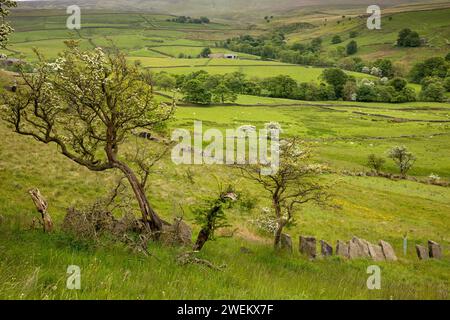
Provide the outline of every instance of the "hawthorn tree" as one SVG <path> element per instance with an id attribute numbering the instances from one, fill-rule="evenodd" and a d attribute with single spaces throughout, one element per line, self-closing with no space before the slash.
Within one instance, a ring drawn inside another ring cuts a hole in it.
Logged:
<path id="1" fill-rule="evenodd" d="M 5 48 L 6 45 L 9 39 L 9 35 L 14 31 L 10 24 L 6 21 L 6 17 L 7 17 L 9 13 L 9 9 L 17 6 L 17 5 L 16 1 L 6 0 L 0 0 L 0 48 Z"/>
<path id="2" fill-rule="evenodd" d="M 47 62 L 41 54 L 36 51 L 38 62 L 32 75 L 21 72 L 21 83 L 16 93 L 9 93 L 3 96 L 2 118 L 11 124 L 18 134 L 29 136 L 40 142 L 47 144 L 53 143 L 57 145 L 59 152 L 76 163 L 96 172 L 114 169 L 120 170 L 127 179 L 132 188 L 142 214 L 143 221 L 149 230 L 157 234 L 162 228 L 162 221 L 150 204 L 145 193 L 145 186 L 148 176 L 148 166 L 139 160 L 138 167 L 147 171 L 141 178 L 130 162 L 118 151 L 131 132 L 138 129 L 153 130 L 161 129 L 167 120 L 171 118 L 174 110 L 174 104 L 169 105 L 155 101 L 150 86 L 145 82 L 137 66 L 128 64 L 123 54 L 115 50 L 106 54 L 100 47 L 90 51 L 81 51 L 76 41 L 68 41 L 66 50 L 52 63 Z"/>
<path id="3" fill-rule="evenodd" d="M 311 161 L 312 153 L 310 148 L 297 137 L 294 137 L 280 142 L 279 159 L 279 167 L 277 171 L 269 175 L 262 175 L 262 164 L 240 166 L 243 176 L 256 182 L 264 188 L 270 196 L 277 225 L 274 237 L 274 246 L 275 250 L 279 249 L 283 228 L 294 220 L 294 215 L 299 206 L 311 202 L 321 205 L 325 205 L 330 197 L 327 184 L 322 183 L 320 177 L 324 171 L 324 167 L 319 164 L 313 164 Z"/>
<path id="4" fill-rule="evenodd" d="M 405 177 L 407 173 L 412 167 L 416 160 L 416 157 L 404 146 L 396 146 L 389 150 L 388 156 L 395 162 L 398 167 L 402 177 Z"/>

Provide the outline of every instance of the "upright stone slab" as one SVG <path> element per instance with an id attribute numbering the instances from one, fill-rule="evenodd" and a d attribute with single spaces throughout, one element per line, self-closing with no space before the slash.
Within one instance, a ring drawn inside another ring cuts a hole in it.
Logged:
<path id="1" fill-rule="evenodd" d="M 368 243 L 368 247 L 370 256 L 374 261 L 384 261 L 385 259 L 381 246 L 372 244 L 373 243 Z"/>
<path id="2" fill-rule="evenodd" d="M 339 240 L 337 241 L 336 250 L 336 255 L 341 256 L 347 258 L 349 258 L 349 244 Z"/>
<path id="3" fill-rule="evenodd" d="M 442 251 L 441 246 L 437 243 L 431 240 L 428 240 L 429 256 L 430 258 L 441 259 L 442 257 Z"/>
<path id="4" fill-rule="evenodd" d="M 397 258 L 395 252 L 392 247 L 389 243 L 382 240 L 380 240 L 379 245 L 381 246 L 384 256 L 387 261 L 397 261 Z"/>
<path id="5" fill-rule="evenodd" d="M 350 259 L 363 258 L 370 258 L 370 255 L 368 245 L 369 244 L 366 240 L 355 237 L 353 237 L 351 241 L 349 243 L 349 255 Z"/>
<path id="6" fill-rule="evenodd" d="M 317 255 L 316 250 L 316 238 L 312 237 L 306 237 L 300 236 L 299 251 L 310 258 L 316 258 Z"/>
<path id="7" fill-rule="evenodd" d="M 282 233 L 281 235 L 280 242 L 280 246 L 281 250 L 288 251 L 288 252 L 292 252 L 293 249 L 292 244 L 292 240 L 290 235 Z"/>
<path id="8" fill-rule="evenodd" d="M 323 257 L 327 257 L 332 256 L 333 252 L 333 250 L 332 246 L 327 243 L 326 241 L 322 240 L 320 240 L 321 246 L 321 253 Z"/>
<path id="9" fill-rule="evenodd" d="M 415 246 L 417 255 L 420 260 L 425 260 L 429 258 L 429 253 L 427 248 L 423 246 L 419 245 L 417 245 Z"/>

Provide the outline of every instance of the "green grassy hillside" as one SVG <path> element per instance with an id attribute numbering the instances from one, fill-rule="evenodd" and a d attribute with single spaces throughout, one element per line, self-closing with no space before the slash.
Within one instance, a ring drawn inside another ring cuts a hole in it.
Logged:
<path id="1" fill-rule="evenodd" d="M 404 69 L 408 69 L 415 63 L 433 56 L 444 56 L 449 52 L 450 30 L 450 24 L 449 20 L 450 10 L 447 5 L 447 8 L 434 9 L 403 12 L 392 10 L 382 11 L 382 30 L 369 30 L 366 26 L 367 18 L 360 17 L 364 12 L 355 13 L 355 11 L 337 12 L 330 11 L 329 13 L 306 15 L 299 18 L 281 17 L 273 23 L 277 25 L 289 24 L 299 21 L 313 23 L 317 28 L 289 34 L 287 39 L 291 42 L 308 41 L 315 37 L 323 37 L 324 55 L 332 55 L 338 46 L 345 46 L 350 40 L 349 35 L 351 31 L 358 31 L 358 36 L 352 40 L 357 40 L 359 50 L 356 55 L 367 61 L 373 61 L 379 58 L 388 58 L 400 64 Z M 419 48 L 400 48 L 395 46 L 399 31 L 405 28 L 410 28 L 419 33 L 420 37 L 426 39 L 427 44 Z M 330 44 L 334 35 L 340 35 L 343 42 L 338 44 Z"/>
<path id="2" fill-rule="evenodd" d="M 260 188 L 242 180 L 236 172 L 223 167 L 191 166 L 194 184 L 186 178 L 187 166 L 174 166 L 169 159 L 163 161 L 152 177 L 152 186 L 148 194 L 156 208 L 167 220 L 180 213 L 179 204 L 185 208 L 185 220 L 198 230 L 188 208 L 206 195 L 215 193 L 216 185 L 215 178 L 233 181 L 256 206 L 250 210 L 238 208 L 229 211 L 230 230 L 237 228 L 234 237 L 208 242 L 201 256 L 219 265 L 227 264 L 223 272 L 206 270 L 199 266 L 178 267 L 174 262 L 178 250 L 151 244 L 149 248 L 156 258 L 131 253 L 121 246 L 77 241 L 58 231 L 52 235 L 43 235 L 40 230 L 29 230 L 34 212 L 33 205 L 26 192 L 30 187 L 39 187 L 50 203 L 50 212 L 59 227 L 67 207 L 91 201 L 106 194 L 114 184 L 115 172 L 96 174 L 77 166 L 57 153 L 55 146 L 42 145 L 28 138 L 15 135 L 2 122 L 0 130 L 5 142 L 0 145 L 0 178 L 3 186 L 0 192 L 1 233 L 0 294 L 1 298 L 123 298 L 128 299 L 247 298 L 298 299 L 309 298 L 365 298 L 406 299 L 448 298 L 448 255 L 444 260 L 420 262 L 415 255 L 414 244 L 433 239 L 442 243 L 446 253 L 450 245 L 448 219 L 450 209 L 450 189 L 405 181 L 393 181 L 383 178 L 357 177 L 330 175 L 327 179 L 336 182 L 334 208 L 304 207 L 298 214 L 297 224 L 286 230 L 296 239 L 299 235 L 311 234 L 335 244 L 338 239 L 348 239 L 356 235 L 374 242 L 380 239 L 388 240 L 394 247 L 400 259 L 397 263 L 379 263 L 383 271 L 383 290 L 371 292 L 365 288 L 366 270 L 371 261 L 344 261 L 336 258 L 311 262 L 296 253 L 291 257 L 274 253 L 270 243 L 270 236 L 260 231 L 251 222 L 269 202 Z M 417 154 L 418 160 L 412 175 L 427 175 L 432 171 L 447 179 L 450 171 L 446 160 L 449 128 L 446 124 L 409 122 L 393 125 L 388 119 L 351 114 L 351 107 L 343 113 L 334 111 L 334 107 L 300 105 L 278 108 L 275 103 L 286 102 L 272 99 L 273 107 L 180 107 L 171 126 L 191 129 L 193 119 L 203 120 L 206 127 L 228 128 L 250 123 L 259 126 L 268 121 L 279 121 L 287 130 L 286 134 L 296 134 L 317 142 L 318 159 L 336 169 L 363 170 L 366 155 L 371 152 L 382 153 L 392 145 L 405 144 Z M 65 289 L 66 269 L 68 264 L 81 265 L 83 289 L 75 293 Z M 425 120 L 415 105 L 403 106 L 403 111 L 368 104 L 357 107 L 376 109 L 380 114 L 401 112 L 407 117 Z M 408 256 L 402 254 L 402 237 L 406 231 L 409 236 Z M 249 247 L 254 253 L 246 255 L 240 252 L 240 246 Z M 450 109 L 450 105 L 439 105 L 443 109 Z M 386 170 L 395 171 L 390 163 Z"/>

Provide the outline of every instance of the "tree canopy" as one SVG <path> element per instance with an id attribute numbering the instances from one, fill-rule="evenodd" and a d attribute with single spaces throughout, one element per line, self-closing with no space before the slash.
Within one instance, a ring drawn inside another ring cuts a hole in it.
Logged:
<path id="1" fill-rule="evenodd" d="M 7 17 L 10 11 L 9 9 L 17 6 L 17 5 L 16 1 L 6 0 L 0 0 L 0 48 L 5 48 L 9 40 L 9 36 L 13 31 L 13 29 L 10 24 L 6 21 L 6 17 Z"/>

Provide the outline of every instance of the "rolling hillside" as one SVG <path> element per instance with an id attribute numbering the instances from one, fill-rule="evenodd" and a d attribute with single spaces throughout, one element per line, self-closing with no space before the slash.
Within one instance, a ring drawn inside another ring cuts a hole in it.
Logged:
<path id="1" fill-rule="evenodd" d="M 350 40 L 355 40 L 358 44 L 358 53 L 355 55 L 367 61 L 373 61 L 379 58 L 388 58 L 399 63 L 400 67 L 407 70 L 415 63 L 433 56 L 445 56 L 450 50 L 450 3 L 435 5 L 391 8 L 382 12 L 382 30 L 369 30 L 366 26 L 367 18 L 361 16 L 364 12 L 352 10 L 342 11 L 329 11 L 318 13 L 307 12 L 281 17 L 274 19 L 272 27 L 294 24 L 300 22 L 312 23 L 316 28 L 300 30 L 288 33 L 287 38 L 290 43 L 299 42 L 306 42 L 320 36 L 323 40 L 324 56 L 335 56 L 337 47 L 345 47 Z M 400 48 L 395 45 L 399 31 L 405 28 L 410 28 L 417 31 L 426 44 L 418 48 Z M 332 45 L 331 41 L 334 35 L 339 35 L 344 42 Z M 354 39 L 350 39 L 349 33 L 353 31 L 359 33 Z"/>
<path id="2" fill-rule="evenodd" d="M 230 18 L 253 19 L 257 11 L 262 17 L 266 14 L 278 14 L 298 8 L 310 7 L 317 7 L 321 10 L 328 8 L 336 8 L 363 7 L 374 3 L 368 0 L 347 0 L 341 1 L 337 4 L 335 0 L 281 0 L 275 2 L 271 0 L 251 0 L 247 1 L 235 0 L 157 0 L 135 0 L 127 1 L 125 8 L 122 1 L 112 0 L 108 1 L 92 0 L 77 0 L 73 1 L 65 0 L 50 0 L 44 1 L 35 0 L 23 3 L 23 7 L 56 8 L 66 7 L 69 5 L 78 4 L 83 7 L 89 9 L 108 9 L 128 11 L 147 11 L 189 15 L 209 15 L 213 17 Z M 416 3 L 426 2 L 430 3 L 443 1 L 403 0 L 379 0 L 377 4 L 390 7 L 405 4 L 410 5 Z"/>
<path id="3" fill-rule="evenodd" d="M 220 268 L 209 268 L 204 264 L 184 263 L 178 258 L 193 248 L 169 246 L 156 241 L 145 242 L 146 235 L 137 230 L 115 237 L 111 234 L 96 234 L 92 237 L 67 232 L 62 223 L 70 207 L 97 213 L 92 207 L 113 191 L 122 175 L 114 166 L 103 172 L 90 171 L 63 156 L 54 143 L 43 144 L 30 137 L 18 135 L 3 118 L 8 105 L 0 106 L 0 299 L 326 299 L 450 299 L 450 103 L 424 101 L 393 103 L 337 98 L 327 101 L 301 101 L 299 96 L 261 94 L 240 90 L 246 85 L 240 81 L 232 99 L 213 99 L 204 103 L 186 98 L 183 86 L 164 86 L 152 81 L 160 71 L 178 75 L 204 70 L 213 75 L 240 72 L 257 84 L 257 80 L 286 74 L 298 82 L 312 82 L 316 92 L 325 68 L 263 60 L 259 56 L 238 53 L 240 59 L 200 58 L 199 53 L 207 46 L 215 53 L 230 52 L 221 41 L 241 35 L 266 36 L 283 28 L 306 22 L 313 28 L 286 32 L 286 43 L 308 43 L 317 36 L 323 39 L 322 50 L 314 51 L 325 57 L 334 57 L 337 47 L 347 45 L 350 31 L 357 31 L 358 56 L 368 61 L 383 57 L 390 58 L 407 73 L 412 64 L 431 56 L 442 56 L 450 51 L 450 4 L 436 1 L 379 0 L 386 10 L 380 31 L 369 31 L 365 26 L 365 6 L 373 0 L 345 0 L 338 4 L 332 0 L 185 0 L 147 0 L 119 1 L 81 1 L 24 2 L 9 18 L 15 30 L 7 49 L 0 52 L 34 63 L 33 47 L 52 60 L 65 48 L 64 39 L 77 40 L 85 51 L 101 46 L 106 51 L 117 46 L 139 70 L 139 81 L 130 81 L 130 76 L 103 78 L 104 69 L 91 81 L 79 87 L 83 94 L 98 86 L 98 100 L 86 94 L 77 111 L 99 101 L 100 107 L 83 118 L 95 117 L 106 108 L 118 110 L 116 114 L 136 113 L 132 106 L 141 84 L 157 102 L 172 102 L 171 97 L 180 98 L 166 129 L 169 136 L 176 129 L 185 129 L 193 136 L 194 121 L 202 121 L 204 130 L 213 129 L 221 133 L 244 126 L 259 130 L 276 121 L 282 128 L 282 139 L 296 137 L 309 146 L 313 155 L 308 166 L 326 168 L 315 174 L 318 183 L 329 186 L 330 197 L 324 206 L 306 202 L 294 210 L 295 218 L 282 230 L 292 238 L 293 252 L 274 250 L 273 241 L 276 218 L 271 196 L 262 185 L 243 177 L 241 169 L 226 165 L 176 165 L 168 151 L 142 178 L 149 182 L 143 192 L 156 212 L 167 222 L 180 217 L 191 227 L 193 241 L 202 228 L 196 208 L 231 184 L 236 189 L 237 201 L 226 211 L 227 225 L 219 229 L 197 256 Z M 374 243 L 383 240 L 391 243 L 398 261 L 376 261 L 367 258 L 349 259 L 336 255 L 312 259 L 299 252 L 299 237 L 307 235 L 326 240 L 335 248 L 338 241 L 347 241 L 356 236 Z M 137 172 L 144 165 L 135 149 L 147 154 L 157 144 L 136 133 L 133 125 L 124 134 L 124 143 L 110 148 L 120 150 L 118 157 Z M 140 207 L 127 183 L 114 209 L 100 208 L 109 217 L 141 216 Z M 54 232 L 45 233 L 36 221 L 40 217 L 29 194 L 30 188 L 39 188 L 49 205 L 48 211 L 54 222 Z M 427 40 L 427 45 L 419 48 L 398 48 L 393 45 L 399 30 L 409 26 Z M 74 120 L 78 113 L 71 110 L 79 93 L 64 95 L 48 103 L 63 119 Z M 399 166 L 389 154 L 397 146 L 406 146 L 415 158 L 406 176 L 400 177 Z M 64 6 L 75 3 L 83 5 L 82 30 L 67 31 Z M 429 239 L 442 245 L 443 259 L 418 260 L 415 245 L 426 245 Z M 381 268 L 382 289 L 370 291 L 367 286 L 367 268 L 375 264 Z M 67 265 L 81 266 L 81 290 L 67 290 Z M 17 76 L 12 65 L 7 71 L 0 69 L 0 98 L 9 91 Z M 211 24 L 174 23 L 174 15 L 211 16 Z M 71 79 L 82 80 L 92 69 L 87 66 L 82 75 L 64 77 L 63 85 L 46 87 L 47 93 L 68 90 Z M 363 73 L 344 71 L 356 79 L 360 87 L 367 88 L 363 78 L 375 81 L 376 77 Z M 219 76 L 208 91 L 226 86 L 226 77 Z M 94 122 L 95 130 L 107 123 L 117 121 L 115 116 Z M 71 134 L 70 122 L 66 120 L 58 131 Z M 86 132 L 81 125 L 74 134 L 83 142 Z M 369 161 L 375 158 L 381 162 L 380 175 Z M 344 41 L 337 45 L 330 44 L 333 35 L 340 35 Z M 116 96 L 131 98 L 111 99 L 110 90 L 120 90 Z M 124 79 L 123 87 L 113 86 L 118 78 Z M 148 139 L 148 126 L 138 126 Z M 148 108 L 131 118 L 142 119 Z M 201 82 L 192 81 L 194 90 L 202 86 Z M 92 155 L 103 150 L 81 150 Z M 420 85 L 407 84 L 418 92 Z M 275 16 L 267 22 L 264 15 Z M 33 110 L 23 118 L 41 111 Z M 58 61 L 52 67 L 59 72 Z"/>

